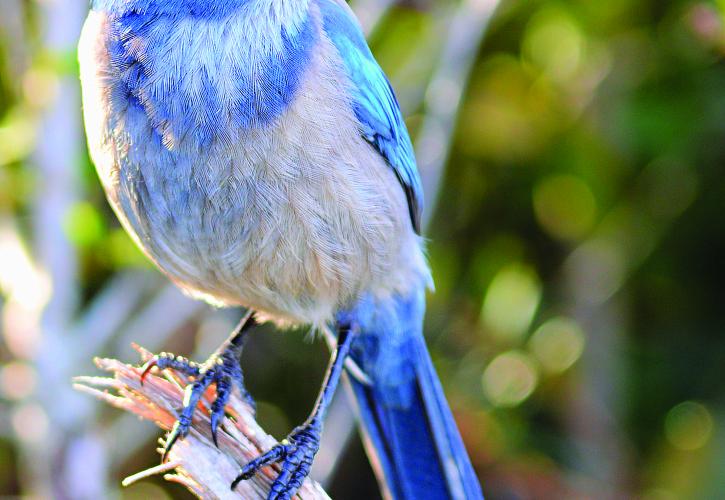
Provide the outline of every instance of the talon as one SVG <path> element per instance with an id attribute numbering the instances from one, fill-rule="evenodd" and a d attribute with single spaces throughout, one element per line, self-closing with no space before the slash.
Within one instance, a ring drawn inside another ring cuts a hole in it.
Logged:
<path id="1" fill-rule="evenodd" d="M 156 357 L 154 357 L 149 360 L 142 366 L 143 370 L 140 376 L 140 383 L 142 387 L 147 376 L 153 368 L 153 367 L 157 366 L 158 362 Z"/>
<path id="2" fill-rule="evenodd" d="M 221 418 L 219 413 L 211 413 L 211 430 L 213 441 L 216 447 L 219 448 L 218 440 L 217 435 L 219 423 Z"/>
<path id="3" fill-rule="evenodd" d="M 249 462 L 244 466 L 237 477 L 232 484 L 232 490 L 242 481 L 247 480 L 254 476 L 261 468 L 267 465 L 278 462 L 286 458 L 289 453 L 289 450 L 287 445 L 278 444 L 264 454 Z"/>
<path id="4" fill-rule="evenodd" d="M 169 453 L 176 442 L 180 436 L 184 438 L 188 430 L 185 432 L 181 430 L 181 425 L 179 421 L 176 421 L 170 432 L 163 450 L 161 462 L 163 463 L 166 462 Z"/>
<path id="5" fill-rule="evenodd" d="M 239 484 L 240 483 L 245 480 L 250 479 L 240 474 L 235 480 L 231 483 L 230 488 L 231 491 L 234 491 Z"/>

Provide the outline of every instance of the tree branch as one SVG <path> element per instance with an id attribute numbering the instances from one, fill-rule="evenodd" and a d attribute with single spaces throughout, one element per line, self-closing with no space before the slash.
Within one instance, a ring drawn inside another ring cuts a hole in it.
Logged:
<path id="1" fill-rule="evenodd" d="M 122 482 L 124 486 L 151 475 L 163 473 L 165 479 L 180 483 L 199 498 L 229 498 L 264 499 L 279 470 L 277 465 L 266 467 L 252 479 L 242 482 L 233 493 L 229 488 L 241 466 L 276 444 L 276 440 L 265 432 L 254 419 L 252 408 L 234 392 L 227 406 L 227 414 L 219 428 L 218 437 L 219 449 L 213 443 L 210 429 L 209 410 L 215 394 L 211 389 L 206 392 L 195 414 L 192 428 L 188 436 L 175 444 L 170 453 L 167 462 L 129 477 Z M 188 382 L 171 370 L 149 374 L 142 387 L 140 380 L 140 368 L 112 359 L 96 359 L 96 364 L 100 369 L 112 373 L 114 377 L 76 377 L 74 387 L 111 405 L 153 422 L 167 432 L 176 421 L 177 411 L 182 405 L 184 387 Z M 295 497 L 301 500 L 330 500 L 319 484 L 307 479 Z M 150 358 L 151 353 L 134 345 L 144 361 Z"/>

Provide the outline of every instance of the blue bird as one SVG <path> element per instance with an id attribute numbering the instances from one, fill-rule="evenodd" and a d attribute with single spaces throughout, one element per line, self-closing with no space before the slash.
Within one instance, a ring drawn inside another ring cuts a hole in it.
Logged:
<path id="1" fill-rule="evenodd" d="M 449 409 L 422 336 L 426 289 L 433 285 L 420 234 L 422 191 L 412 147 L 393 89 L 368 48 L 358 23 L 344 0 L 94 0 L 79 45 L 84 112 L 89 148 L 108 199 L 124 227 L 149 258 L 184 292 L 219 306 L 245 306 L 250 312 L 226 343 L 202 366 L 170 355 L 155 356 L 145 367 L 173 368 L 193 378 L 179 419 L 167 440 L 166 451 L 189 432 L 195 406 L 207 386 L 217 385 L 211 420 L 214 439 L 232 387 L 246 395 L 239 359 L 244 339 L 257 322 L 270 321 L 281 327 L 308 324 L 320 331 L 335 332 L 337 340 L 322 392 L 308 420 L 273 449 L 243 467 L 233 487 L 273 461 L 283 465 L 268 498 L 291 498 L 307 475 L 319 445 L 326 408 L 347 366 L 366 446 L 386 497 L 398 499 L 482 499 L 478 482 Z"/>

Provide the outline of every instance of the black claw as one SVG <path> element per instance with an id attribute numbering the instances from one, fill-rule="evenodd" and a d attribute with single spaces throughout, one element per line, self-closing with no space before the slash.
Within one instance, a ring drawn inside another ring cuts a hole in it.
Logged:
<path id="1" fill-rule="evenodd" d="M 231 394 L 231 381 L 229 376 L 225 375 L 221 375 L 216 381 L 217 397 L 211 407 L 211 428 L 213 440 L 218 449 L 217 431 L 224 415 L 224 409 L 228 401 Z M 224 369 L 229 368 L 225 362 Z M 222 370 L 222 374 L 226 372 L 226 370 Z"/>
<path id="2" fill-rule="evenodd" d="M 219 418 L 216 414 L 212 414 L 211 417 L 211 430 L 213 441 L 216 447 L 219 448 L 217 433 L 218 432 Z"/>
<path id="3" fill-rule="evenodd" d="M 230 487 L 230 491 L 234 491 L 238 485 L 241 481 L 246 480 L 240 476 L 239 476 L 231 483 Z"/>
<path id="4" fill-rule="evenodd" d="M 211 430 L 213 441 L 216 447 L 219 448 L 218 439 L 218 431 L 219 425 L 224 415 L 224 405 L 219 405 L 219 409 L 213 408 L 218 405 L 216 405 L 216 401 L 212 408 L 211 418 Z"/>
<path id="5" fill-rule="evenodd" d="M 162 463 L 166 462 L 169 452 L 180 436 L 184 438 L 181 422 L 177 421 L 172 428 L 167 438 L 162 455 Z"/>

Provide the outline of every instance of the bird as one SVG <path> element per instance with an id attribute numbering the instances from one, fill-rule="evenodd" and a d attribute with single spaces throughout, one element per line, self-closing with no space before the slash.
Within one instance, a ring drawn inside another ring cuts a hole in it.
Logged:
<path id="1" fill-rule="evenodd" d="M 89 151 L 110 205 L 136 244 L 174 284 L 191 296 L 221 307 L 240 307 L 248 311 L 227 341 L 203 364 L 162 352 L 147 362 L 143 371 L 171 368 L 190 377 L 183 408 L 166 441 L 164 455 L 189 432 L 197 403 L 208 386 L 217 386 L 210 419 L 214 441 L 230 394 L 236 387 L 248 399 L 239 359 L 247 334 L 265 321 L 283 329 L 305 325 L 334 339 L 329 367 L 318 399 L 308 418 L 280 443 L 242 467 L 231 488 L 273 462 L 281 465 L 267 498 L 291 499 L 308 474 L 321 439 L 326 411 L 343 374 L 351 385 L 365 445 L 386 499 L 483 499 L 479 482 L 442 389 L 423 336 L 426 292 L 433 287 L 421 230 L 423 195 L 412 144 L 393 88 L 368 47 L 359 22 L 345 0 L 92 0 L 78 48 L 84 119 Z"/>

